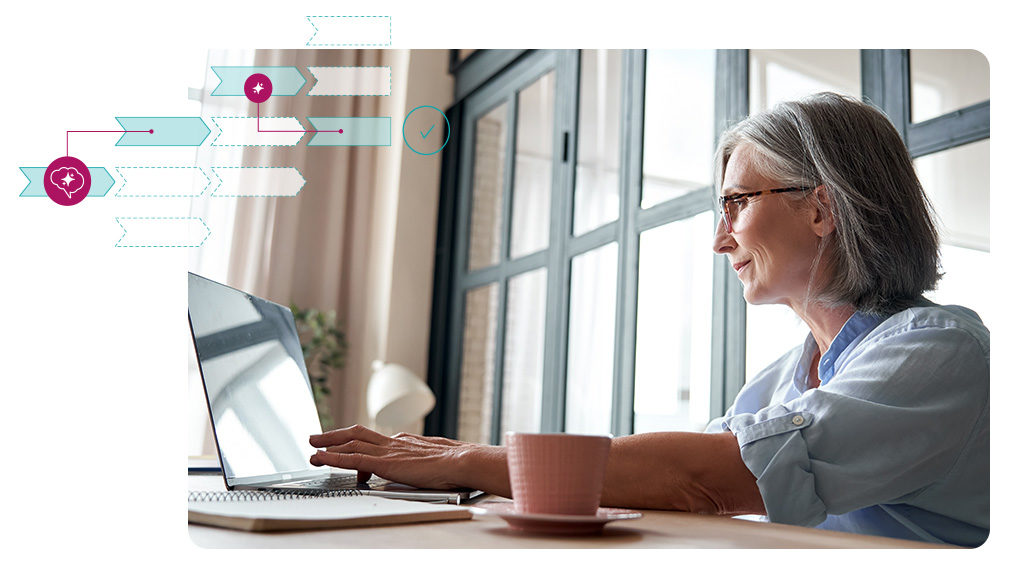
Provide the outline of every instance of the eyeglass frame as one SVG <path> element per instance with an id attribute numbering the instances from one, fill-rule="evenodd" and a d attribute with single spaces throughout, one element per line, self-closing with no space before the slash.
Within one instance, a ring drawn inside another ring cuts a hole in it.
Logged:
<path id="1" fill-rule="evenodd" d="M 754 197 L 766 194 L 774 194 L 796 192 L 804 192 L 814 190 L 816 186 L 808 187 L 795 187 L 779 188 L 748 192 L 737 193 L 724 196 L 719 196 L 718 200 L 719 214 L 725 225 L 727 233 L 733 233 L 732 216 L 727 207 L 729 202 L 734 202 L 740 199 Z"/>

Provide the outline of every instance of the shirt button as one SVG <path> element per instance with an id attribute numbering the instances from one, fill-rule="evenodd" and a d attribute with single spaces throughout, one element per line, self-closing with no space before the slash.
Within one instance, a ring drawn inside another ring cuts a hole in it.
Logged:
<path id="1" fill-rule="evenodd" d="M 801 425 L 805 422 L 804 418 L 800 415 L 796 415 L 791 420 L 794 425 Z"/>

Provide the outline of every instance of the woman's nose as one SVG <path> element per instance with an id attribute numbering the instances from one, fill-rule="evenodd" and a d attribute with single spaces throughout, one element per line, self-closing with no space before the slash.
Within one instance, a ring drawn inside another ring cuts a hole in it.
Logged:
<path id="1" fill-rule="evenodd" d="M 723 254 L 728 252 L 735 248 L 735 243 L 731 234 L 726 231 L 724 219 L 719 216 L 713 240 L 713 251 L 719 254 Z"/>

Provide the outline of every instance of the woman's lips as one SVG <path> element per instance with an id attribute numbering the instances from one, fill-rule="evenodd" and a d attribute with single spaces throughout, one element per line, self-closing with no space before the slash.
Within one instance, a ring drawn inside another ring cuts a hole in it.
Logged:
<path id="1" fill-rule="evenodd" d="M 750 260 L 734 264 L 733 267 L 737 274 L 740 274 L 744 268 L 745 269 L 749 264 Z"/>

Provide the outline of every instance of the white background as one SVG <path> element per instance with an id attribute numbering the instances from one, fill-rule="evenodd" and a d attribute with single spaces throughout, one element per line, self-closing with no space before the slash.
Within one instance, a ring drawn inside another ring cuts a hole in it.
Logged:
<path id="1" fill-rule="evenodd" d="M 2 444 L 2 545 L 5 567 L 36 572 L 98 567 L 106 573 L 261 571 L 390 571 L 395 568 L 497 573 L 524 569 L 489 552 L 211 552 L 194 547 L 187 535 L 184 496 L 187 338 L 185 249 L 114 248 L 121 233 L 114 216 L 187 216 L 188 199 L 88 199 L 74 207 L 61 207 L 44 198 L 17 198 L 26 183 L 18 166 L 44 166 L 64 152 L 66 130 L 119 129 L 113 116 L 198 116 L 197 104 L 186 99 L 188 87 L 202 87 L 208 48 L 301 48 L 312 33 L 305 15 L 392 15 L 394 48 L 968 48 L 982 50 L 990 59 L 992 86 L 992 242 L 999 293 L 1005 313 L 992 318 L 993 413 L 992 534 L 987 545 L 975 552 L 902 554 L 785 552 L 560 554 L 556 559 L 600 572 L 645 570 L 861 571 L 865 562 L 899 562 L 937 572 L 964 572 L 992 566 L 1017 545 L 1020 446 L 1014 438 L 1022 379 L 1012 361 L 1020 355 L 1020 262 L 1016 256 L 1020 223 L 1020 56 L 1010 4 L 984 1 L 916 3 L 917 9 L 895 2 L 734 2 L 698 7 L 682 2 L 590 2 L 572 6 L 537 0 L 506 2 L 220 2 L 183 0 L 172 3 L 112 2 L 14 2 L 4 7 L 0 28 L 3 56 L 0 192 L 0 327 L 0 440 Z M 194 149 L 114 149 L 115 134 L 72 134 L 71 153 L 89 166 L 189 164 Z M 552 561 L 550 554 L 524 552 L 521 559 Z"/>

